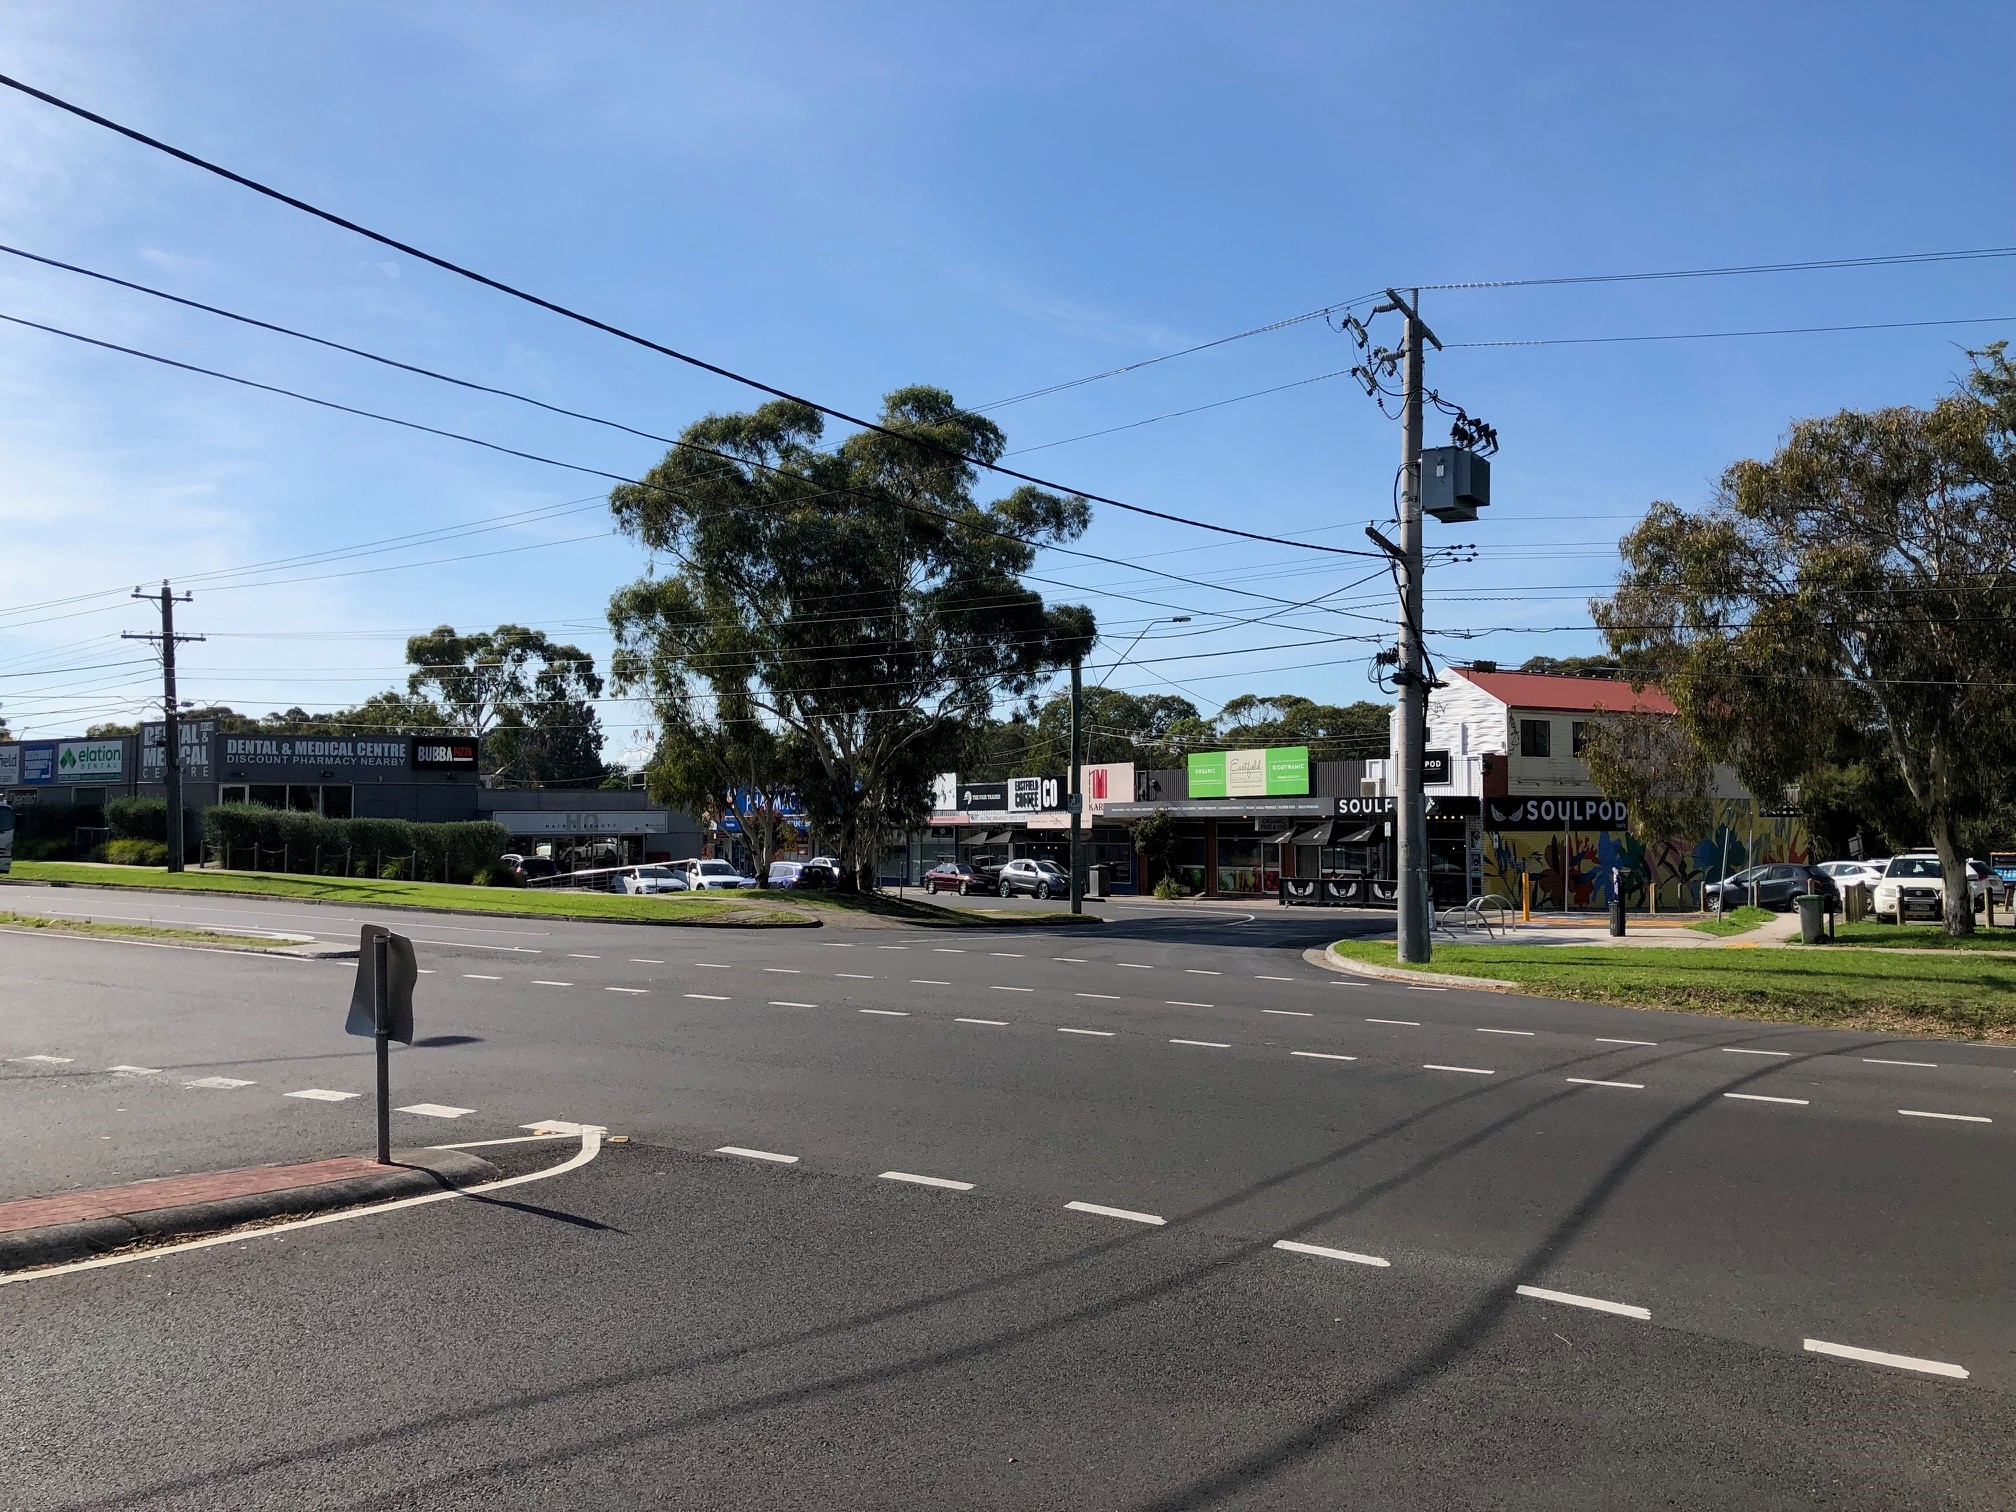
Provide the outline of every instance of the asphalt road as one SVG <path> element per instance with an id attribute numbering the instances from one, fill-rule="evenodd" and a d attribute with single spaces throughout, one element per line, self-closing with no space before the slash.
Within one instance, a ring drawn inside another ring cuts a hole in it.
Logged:
<path id="1" fill-rule="evenodd" d="M 1509 1506 L 2007 1506 L 2016 1349 L 2009 1194 L 2016 1052 L 1365 981 L 1307 965 L 1301 947 L 1346 932 L 1342 916 L 1122 904 L 1096 929 L 935 932 L 874 927 L 747 933 L 385 914 L 421 944 L 420 1036 L 392 1068 L 400 1143 L 500 1140 L 552 1119 L 607 1126 L 632 1141 L 502 1202 L 459 1201 L 0 1288 L 0 1458 L 23 1506 Z M 368 1046 L 340 1033 L 351 966 L 1 933 L 0 1134 L 10 1152 L 0 1197 L 364 1147 L 370 1101 L 287 1095 L 370 1091 Z M 8 905 L 352 936 L 366 912 L 272 903 L 9 889 Z M 498 1147 L 535 1166 L 566 1155 L 551 1143 Z"/>

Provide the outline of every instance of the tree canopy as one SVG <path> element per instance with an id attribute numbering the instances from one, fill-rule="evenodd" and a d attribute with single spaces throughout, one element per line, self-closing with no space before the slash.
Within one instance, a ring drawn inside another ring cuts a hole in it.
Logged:
<path id="1" fill-rule="evenodd" d="M 493 781 L 534 786 L 554 784 L 594 785 L 607 774 L 601 757 L 602 731 L 595 705 L 604 688 L 592 656 L 577 647 L 555 642 L 542 631 L 505 623 L 493 631 L 462 635 L 446 624 L 407 641 L 410 695 L 429 698 L 445 710 L 450 729 L 484 739 L 484 766 Z"/>
<path id="2" fill-rule="evenodd" d="M 925 818 L 933 774 L 954 767 L 968 736 L 1002 697 L 1021 698 L 1090 645 L 1096 629 L 1089 609 L 1051 608 L 1021 580 L 1042 545 L 1075 539 L 1090 521 L 1087 501 L 1026 486 L 988 504 L 974 498 L 975 469 L 958 454 L 994 459 L 1006 449 L 1004 433 L 990 420 L 959 408 L 944 390 L 912 386 L 887 395 L 880 420 L 897 435 L 861 432 L 823 450 L 823 416 L 805 404 L 784 400 L 695 422 L 644 480 L 615 488 L 610 501 L 619 528 L 675 570 L 642 579 L 614 595 L 608 616 L 620 646 L 612 669 L 620 686 L 652 698 L 668 742 L 752 719 L 777 733 L 792 784 L 858 878 L 871 877 L 876 844 Z"/>
<path id="3" fill-rule="evenodd" d="M 1958 388 L 1929 407 L 1852 411 L 1797 423 L 1769 461 L 1742 460 L 1725 471 L 1709 507 L 1695 514 L 1658 502 L 1620 545 L 1624 566 L 1615 595 L 1590 606 L 1626 676 L 1639 686 L 1654 680 L 1674 699 L 1687 734 L 1708 758 L 1731 763 L 1752 792 L 1771 793 L 1847 756 L 1877 761 L 1909 795 L 1949 877 L 1960 877 L 1962 829 L 1995 806 L 2016 748 L 2016 710 L 2004 670 L 2016 663 L 2016 375 L 1999 346 L 1980 353 Z M 1956 935 L 1972 931 L 1966 887 L 1948 887 L 1946 929 Z"/>

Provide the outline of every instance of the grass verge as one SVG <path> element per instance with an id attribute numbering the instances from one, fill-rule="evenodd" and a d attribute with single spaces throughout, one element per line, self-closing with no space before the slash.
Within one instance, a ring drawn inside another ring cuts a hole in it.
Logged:
<path id="1" fill-rule="evenodd" d="M 1429 970 L 1508 981 L 1530 994 L 1868 1031 L 2016 1041 L 2016 962 L 1966 957 L 1885 956 L 1874 952 L 1827 950 L 1714 950 L 1650 947 L 1437 946 Z M 1389 967 L 1396 964 L 1393 944 L 1346 940 L 1332 947 L 1339 955 Z"/>
<path id="2" fill-rule="evenodd" d="M 865 894 L 786 890 L 773 892 L 768 890 L 752 895 L 790 901 L 794 906 L 887 918 L 923 924 L 995 927 L 1100 923 L 1093 915 L 1071 915 L 1066 904 L 1047 910 L 985 909 L 917 900 L 887 893 Z"/>
<path id="3" fill-rule="evenodd" d="M 1870 920 L 1853 924 L 1836 923 L 1836 943 L 1861 947 L 1920 950 L 2016 952 L 2016 928 L 2000 927 L 1990 930 L 1977 924 L 1974 934 L 1963 938 L 1949 937 L 1940 925 L 1887 925 Z"/>
<path id="4" fill-rule="evenodd" d="M 1720 920 L 1710 917 L 1687 925 L 1688 930 L 1715 936 L 1730 936 L 1751 930 L 1775 917 L 1771 910 L 1745 905 L 1725 913 Z"/>
<path id="5" fill-rule="evenodd" d="M 193 942 L 242 948 L 253 947 L 270 949 L 289 943 L 268 937 L 233 934 L 209 930 L 83 920 L 61 920 L 0 910 L 0 928 L 26 929 L 55 933 L 169 942 Z"/>

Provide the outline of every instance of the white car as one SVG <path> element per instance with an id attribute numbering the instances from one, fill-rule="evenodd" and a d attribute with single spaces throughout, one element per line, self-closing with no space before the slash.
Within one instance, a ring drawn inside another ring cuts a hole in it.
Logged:
<path id="1" fill-rule="evenodd" d="M 1888 864 L 1888 857 L 1864 861 L 1847 860 L 1831 861 L 1818 864 L 1815 869 L 1835 882 L 1837 888 L 1860 883 L 1873 887 L 1883 876 Z"/>
<path id="2" fill-rule="evenodd" d="M 681 892 L 687 890 L 687 883 L 667 866 L 654 864 L 628 867 L 617 871 L 610 880 L 609 891 L 626 894 L 647 894 Z"/>
<path id="3" fill-rule="evenodd" d="M 754 889 L 760 885 L 757 879 L 743 874 L 728 862 L 716 859 L 695 860 L 674 863 L 671 869 L 674 875 L 681 878 L 686 889 L 696 891 Z"/>
<path id="4" fill-rule="evenodd" d="M 1878 921 L 1894 924 L 1920 919 L 1936 922 L 1944 918 L 1945 883 L 1938 854 L 1925 851 L 1908 853 L 1891 858 L 1873 892 L 1872 907 Z M 1969 899 L 1975 912 L 1983 910 L 1989 895 L 1990 875 L 1978 861 L 1967 861 Z"/>

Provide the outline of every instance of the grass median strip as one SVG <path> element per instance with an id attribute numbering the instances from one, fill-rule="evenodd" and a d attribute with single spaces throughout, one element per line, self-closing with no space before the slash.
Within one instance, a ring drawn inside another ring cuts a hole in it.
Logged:
<path id="1" fill-rule="evenodd" d="M 31 930 L 54 934 L 173 943 L 207 944 L 237 948 L 271 949 L 289 944 L 290 940 L 201 929 L 76 919 L 59 919 L 0 910 L 0 928 Z"/>
<path id="2" fill-rule="evenodd" d="M 1916 956 L 1832 947 L 1736 951 L 1662 946 L 1437 945 L 1427 970 L 1506 981 L 1533 995 L 1818 1025 L 1831 1028 L 2016 1042 L 2016 961 L 1966 952 Z M 1337 955 L 1389 968 L 1397 965 L 1392 944 L 1353 940 L 1332 946 Z"/>

